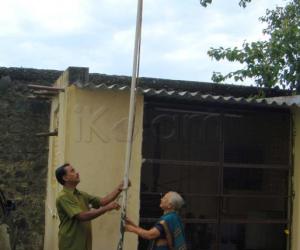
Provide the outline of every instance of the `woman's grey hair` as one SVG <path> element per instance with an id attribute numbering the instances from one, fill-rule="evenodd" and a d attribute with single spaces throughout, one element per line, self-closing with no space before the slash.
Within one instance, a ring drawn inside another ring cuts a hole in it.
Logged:
<path id="1" fill-rule="evenodd" d="M 176 192 L 172 191 L 168 192 L 170 193 L 170 197 L 169 199 L 171 200 L 169 200 L 171 204 L 176 211 L 180 210 L 183 205 L 185 204 L 184 200 L 181 196 L 181 195 Z"/>

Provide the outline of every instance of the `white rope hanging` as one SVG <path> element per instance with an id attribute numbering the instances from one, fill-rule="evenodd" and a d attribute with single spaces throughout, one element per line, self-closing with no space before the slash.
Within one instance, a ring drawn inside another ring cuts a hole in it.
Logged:
<path id="1" fill-rule="evenodd" d="M 135 113 L 136 101 L 136 85 L 139 74 L 140 52 L 141 42 L 142 20 L 143 0 L 138 0 L 136 26 L 135 41 L 133 63 L 133 70 L 132 74 L 130 96 L 129 111 L 128 126 L 127 137 L 125 162 L 124 179 L 123 178 L 124 184 L 124 189 L 122 197 L 121 212 L 120 234 L 120 238 L 118 243 L 117 250 L 122 250 L 124 241 L 124 230 L 126 214 L 127 198 L 127 191 L 129 179 L 129 171 L 131 164 L 131 158 L 132 148 L 134 129 Z"/>

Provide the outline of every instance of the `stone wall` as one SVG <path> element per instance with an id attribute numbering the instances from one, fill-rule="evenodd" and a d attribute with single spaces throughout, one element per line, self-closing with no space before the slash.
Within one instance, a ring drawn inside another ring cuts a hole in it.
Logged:
<path id="1" fill-rule="evenodd" d="M 47 165 L 48 155 L 48 138 L 35 136 L 36 133 L 49 131 L 49 111 L 50 107 L 49 102 L 27 99 L 29 92 L 27 85 L 31 84 L 50 85 L 61 75 L 61 71 L 36 70 L 32 69 L 12 68 L 0 68 L 0 188 L 5 194 L 7 198 L 15 200 L 16 208 L 7 219 L 7 223 L 10 227 L 9 228 L 12 249 L 25 250 L 32 250 L 43 249 L 44 223 L 46 184 Z"/>

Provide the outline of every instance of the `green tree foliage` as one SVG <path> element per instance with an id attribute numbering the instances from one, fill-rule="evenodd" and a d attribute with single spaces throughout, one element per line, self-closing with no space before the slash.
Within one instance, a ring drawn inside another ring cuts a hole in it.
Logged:
<path id="1" fill-rule="evenodd" d="M 267 28 L 262 31 L 268 37 L 268 41 L 244 42 L 241 48 L 233 47 L 235 48 L 212 48 L 208 51 L 208 55 L 218 61 L 224 59 L 233 62 L 237 62 L 241 63 L 243 68 L 224 75 L 218 72 L 213 72 L 212 80 L 216 82 L 222 82 L 228 78 L 232 78 L 236 81 L 242 81 L 248 78 L 254 79 L 256 84 L 261 87 L 272 87 L 279 86 L 286 89 L 295 90 L 299 93 L 300 89 L 300 0 L 291 0 L 283 7 L 277 7 L 273 10 L 267 10 L 265 16 L 260 18 L 262 22 L 267 24 Z"/>

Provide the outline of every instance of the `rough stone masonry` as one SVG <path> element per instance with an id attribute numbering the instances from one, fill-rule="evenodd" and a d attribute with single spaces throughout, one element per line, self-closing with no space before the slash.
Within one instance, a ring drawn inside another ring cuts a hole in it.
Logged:
<path id="1" fill-rule="evenodd" d="M 9 232 L 12 250 L 37 250 L 43 249 L 45 199 L 46 189 L 46 182 L 48 151 L 48 137 L 36 137 L 35 134 L 41 132 L 47 132 L 49 129 L 49 116 L 50 102 L 28 99 L 29 90 L 27 86 L 29 84 L 52 85 L 61 73 L 60 71 L 27 69 L 17 68 L 0 68 L 0 178 L 0 189 L 4 192 L 6 197 L 16 202 L 16 210 L 11 213 L 5 220 L 9 227 Z"/>

